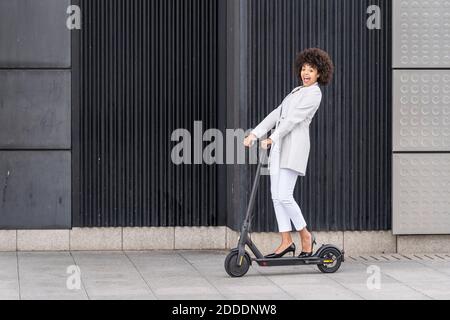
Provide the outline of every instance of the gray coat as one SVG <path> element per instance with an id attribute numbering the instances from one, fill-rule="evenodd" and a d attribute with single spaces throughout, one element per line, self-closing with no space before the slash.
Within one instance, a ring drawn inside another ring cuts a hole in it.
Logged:
<path id="1" fill-rule="evenodd" d="M 275 126 L 275 131 L 268 137 L 273 140 L 273 144 L 281 143 L 280 153 L 280 168 L 288 168 L 294 170 L 301 176 L 305 176 L 309 156 L 310 146 L 309 127 L 312 120 L 321 103 L 322 95 L 321 90 L 317 82 L 309 87 L 301 86 L 297 87 L 282 101 L 281 105 L 274 110 L 255 128 L 251 131 L 258 139 L 262 137 Z"/>

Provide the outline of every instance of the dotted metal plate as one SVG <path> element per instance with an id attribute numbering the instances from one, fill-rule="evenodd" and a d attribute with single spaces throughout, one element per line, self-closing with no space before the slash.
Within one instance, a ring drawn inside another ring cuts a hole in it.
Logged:
<path id="1" fill-rule="evenodd" d="M 393 234 L 450 234 L 450 154 L 393 154 Z"/>
<path id="2" fill-rule="evenodd" d="M 393 74 L 393 81 L 394 85 L 393 96 L 393 151 L 450 151 L 450 70 L 395 70 Z"/>
<path id="3" fill-rule="evenodd" d="M 412 67 L 423 67 L 427 68 L 446 67 L 450 67 L 450 0 L 393 0 L 393 67 L 405 68 Z"/>

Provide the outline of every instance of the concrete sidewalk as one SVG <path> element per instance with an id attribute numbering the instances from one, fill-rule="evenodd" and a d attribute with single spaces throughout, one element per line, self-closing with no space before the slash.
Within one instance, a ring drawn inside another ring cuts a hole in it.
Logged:
<path id="1" fill-rule="evenodd" d="M 450 299 L 450 254 L 402 255 L 347 256 L 339 271 L 334 274 L 323 274 L 314 266 L 265 268 L 254 266 L 244 278 L 231 278 L 226 274 L 223 265 L 227 251 L 184 251 L 108 252 L 11 252 L 0 253 L 0 299 Z M 81 276 L 80 289 L 67 289 L 76 283 L 76 274 L 67 273 L 68 268 L 73 271 L 75 265 L 79 267 Z M 380 288 L 369 289 L 370 284 L 375 284 L 373 271 L 379 271 Z"/>

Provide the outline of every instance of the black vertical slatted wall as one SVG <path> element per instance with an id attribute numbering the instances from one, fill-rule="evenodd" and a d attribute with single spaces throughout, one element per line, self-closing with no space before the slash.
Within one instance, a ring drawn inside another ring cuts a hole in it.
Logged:
<path id="1" fill-rule="evenodd" d="M 248 0 L 248 27 L 248 127 L 253 127 L 267 114 L 280 103 L 284 96 L 293 88 L 299 85 L 291 69 L 297 51 L 310 47 L 319 47 L 328 51 L 336 66 L 334 81 L 328 86 L 322 88 L 323 97 L 321 106 L 310 127 L 311 148 L 306 177 L 299 177 L 295 192 L 295 197 L 309 226 L 314 230 L 385 230 L 391 228 L 391 109 L 391 0 Z M 268 178 L 263 180 L 255 208 L 257 213 L 254 227 L 255 231 L 268 230 L 277 231 L 276 222 L 270 195 L 270 187 Z M 367 8 L 373 4 L 380 8 L 381 30 L 366 28 Z M 248 182 L 254 171 L 249 171 Z"/>
<path id="2" fill-rule="evenodd" d="M 160 226 L 225 225 L 226 213 L 219 201 L 230 201 L 219 190 L 225 182 L 219 177 L 225 165 L 213 166 L 204 165 L 174 166 L 170 160 L 170 150 L 176 144 L 170 141 L 172 130 L 184 127 L 192 133 L 194 120 L 203 121 L 203 130 L 220 127 L 226 115 L 235 111 L 221 109 L 224 92 L 219 85 L 220 79 L 226 78 L 223 52 L 220 43 L 226 35 L 221 33 L 220 21 L 228 10 L 220 10 L 220 0 L 79 0 L 83 15 L 83 29 L 73 33 L 73 203 L 73 226 Z M 310 227 L 315 230 L 382 230 L 391 228 L 391 165 L 390 161 L 391 139 L 391 38 L 391 0 L 242 0 L 246 7 L 244 16 L 247 30 L 247 70 L 247 102 L 248 120 L 242 126 L 253 127 L 297 84 L 291 69 L 296 52 L 307 47 L 321 47 L 329 52 L 336 65 L 335 78 L 331 85 L 324 88 L 322 105 L 311 126 L 311 151 L 307 177 L 299 179 L 295 195 Z M 267 178 L 263 178 L 255 209 L 257 213 L 253 231 L 277 231 Z M 382 30 L 366 29 L 367 8 L 370 4 L 381 7 Z M 255 167 L 247 170 L 245 188 L 249 191 Z M 234 218 L 227 222 L 235 230 L 241 221 Z"/>
<path id="3" fill-rule="evenodd" d="M 216 105 L 217 87 L 217 1 L 203 0 L 79 0 L 72 3 L 80 5 L 82 13 L 82 30 L 76 31 L 73 50 L 74 66 L 73 179 L 73 225 L 86 227 L 203 225 L 208 226 L 223 224 L 217 214 L 216 205 L 216 166 L 193 165 L 189 166 L 175 166 L 171 160 L 171 149 L 177 142 L 171 142 L 171 132 L 178 128 L 185 128 L 192 133 L 194 121 L 202 121 L 203 128 L 217 128 Z"/>

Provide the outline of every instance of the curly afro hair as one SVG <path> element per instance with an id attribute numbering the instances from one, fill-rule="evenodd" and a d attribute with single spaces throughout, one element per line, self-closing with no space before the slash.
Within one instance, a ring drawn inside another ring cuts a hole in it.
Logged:
<path id="1" fill-rule="evenodd" d="M 317 69 L 320 75 L 317 81 L 319 84 L 324 85 L 328 84 L 332 79 L 334 70 L 334 66 L 332 61 L 329 55 L 324 51 L 318 48 L 309 48 L 297 53 L 294 65 L 294 73 L 298 78 L 300 83 L 302 83 L 301 74 L 301 69 L 304 64 L 308 64 Z"/>

